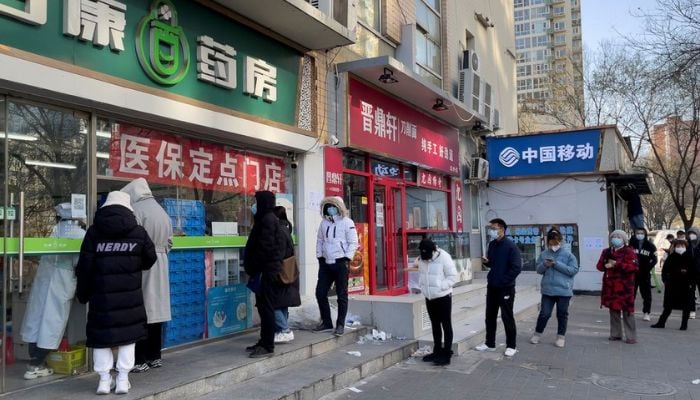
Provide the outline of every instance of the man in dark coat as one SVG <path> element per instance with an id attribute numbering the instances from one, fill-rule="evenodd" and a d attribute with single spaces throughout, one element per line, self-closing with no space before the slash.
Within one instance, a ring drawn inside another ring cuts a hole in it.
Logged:
<path id="1" fill-rule="evenodd" d="M 506 236 L 507 225 L 504 220 L 497 218 L 490 221 L 488 235 L 491 240 L 488 247 L 487 256 L 483 260 L 484 264 L 490 268 L 487 278 L 486 321 L 486 342 L 476 347 L 477 351 L 495 351 L 496 347 L 495 341 L 499 308 L 506 333 L 506 357 L 513 357 L 516 353 L 516 337 L 517 333 L 513 310 L 514 304 L 516 279 L 522 269 L 522 260 L 520 252 L 515 243 Z"/>
<path id="2" fill-rule="evenodd" d="M 252 277 L 259 277 L 260 287 L 256 295 L 256 303 L 261 321 L 261 336 L 259 342 L 250 348 L 252 352 L 250 358 L 271 356 L 274 352 L 275 318 L 274 311 L 284 294 L 284 286 L 279 282 L 278 277 L 281 270 L 286 248 L 286 241 L 278 219 L 274 213 L 276 202 L 274 193 L 267 191 L 260 191 L 255 194 L 256 203 L 251 207 L 254 215 L 254 224 L 246 245 L 244 259 L 244 267 L 247 274 Z"/>
<path id="3" fill-rule="evenodd" d="M 643 321 L 650 321 L 650 316 L 652 300 L 651 279 L 651 270 L 655 267 L 658 260 L 656 253 L 657 250 L 655 246 L 648 238 L 646 229 L 642 228 L 635 228 L 634 236 L 630 241 L 630 245 L 634 250 L 637 256 L 639 269 L 636 275 L 635 284 L 635 297 L 638 290 L 643 298 Z"/>
<path id="4" fill-rule="evenodd" d="M 76 296 L 81 303 L 89 303 L 86 332 L 87 338 L 87 347 L 93 348 L 94 370 L 101 376 L 96 394 L 108 394 L 114 381 L 110 374 L 113 364 L 112 347 L 118 347 L 116 394 L 127 394 L 130 387 L 128 374 L 135 364 L 135 343 L 147 337 L 146 323 L 147 319 L 142 290 L 142 271 L 150 269 L 157 260 L 155 247 L 144 228 L 138 225 L 130 203 L 129 195 L 122 192 L 110 192 L 103 206 L 96 213 L 94 222 L 85 235 L 76 269 L 77 283 Z"/>
<path id="5" fill-rule="evenodd" d="M 664 264 L 662 271 L 662 278 L 665 287 L 664 296 L 664 310 L 657 323 L 651 326 L 654 328 L 664 328 L 667 320 L 673 310 L 682 310 L 682 315 L 681 330 L 686 330 L 691 310 L 695 307 L 693 281 L 694 283 L 696 278 L 694 261 L 688 250 L 688 243 L 683 240 L 676 240 L 674 243 L 674 253 L 670 255 Z"/>

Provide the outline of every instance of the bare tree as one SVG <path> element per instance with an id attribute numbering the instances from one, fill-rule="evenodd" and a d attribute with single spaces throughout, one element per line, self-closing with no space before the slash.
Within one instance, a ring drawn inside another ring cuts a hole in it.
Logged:
<path id="1" fill-rule="evenodd" d="M 651 194 L 640 196 L 643 207 L 645 211 L 645 225 L 653 230 L 664 229 L 670 229 L 672 222 L 679 215 L 673 203 L 672 197 L 670 193 L 664 185 L 659 184 L 657 180 L 652 180 L 651 185 Z M 646 159 L 647 168 L 653 168 L 655 160 L 651 159 Z"/>

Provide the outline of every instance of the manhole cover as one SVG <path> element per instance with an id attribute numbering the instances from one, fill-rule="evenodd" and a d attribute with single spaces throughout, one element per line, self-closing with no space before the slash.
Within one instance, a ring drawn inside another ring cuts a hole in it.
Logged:
<path id="1" fill-rule="evenodd" d="M 608 377 L 594 376 L 593 383 L 598 386 L 613 391 L 636 395 L 657 396 L 664 396 L 676 394 L 676 389 L 671 385 L 661 382 L 649 380 L 643 380 L 620 377 Z"/>

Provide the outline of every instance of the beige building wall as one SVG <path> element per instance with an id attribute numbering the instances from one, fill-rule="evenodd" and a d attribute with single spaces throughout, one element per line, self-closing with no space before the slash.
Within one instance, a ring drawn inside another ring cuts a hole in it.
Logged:
<path id="1" fill-rule="evenodd" d="M 515 83 L 515 57 L 513 23 L 513 0 L 492 0 L 465 1 L 451 0 L 448 3 L 449 10 L 446 17 L 447 27 L 447 51 L 443 53 L 443 66 L 446 67 L 447 83 L 446 89 L 456 96 L 458 88 L 459 70 L 462 64 L 462 51 L 467 50 L 475 51 L 480 61 L 479 73 L 484 80 L 491 84 L 494 97 L 492 107 L 499 110 L 500 118 L 500 129 L 496 134 L 511 134 L 517 132 L 517 111 Z M 482 24 L 477 18 L 477 14 L 489 19 L 490 24 Z"/>

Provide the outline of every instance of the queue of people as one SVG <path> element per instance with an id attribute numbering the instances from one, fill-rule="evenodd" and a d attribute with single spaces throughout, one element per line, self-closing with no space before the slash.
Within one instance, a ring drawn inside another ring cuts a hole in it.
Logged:
<path id="1" fill-rule="evenodd" d="M 84 238 L 79 256 L 49 256 L 42 258 L 32 290 L 21 333 L 23 340 L 29 344 L 31 358 L 24 377 L 28 380 L 52 374 L 44 362 L 49 352 L 58 348 L 67 321 L 71 301 L 74 296 L 82 303 L 88 303 L 87 346 L 93 350 L 94 370 L 100 375 L 96 394 L 129 393 L 129 373 L 139 373 L 163 366 L 161 334 L 162 323 L 171 320 L 169 284 L 168 254 L 172 246 L 172 228 L 169 216 L 155 200 L 145 179 L 138 178 L 119 191 L 109 193 L 105 202 L 95 214 L 95 223 L 86 231 L 70 217 L 70 204 L 57 205 L 54 235 L 58 237 Z M 252 358 L 273 356 L 276 344 L 295 340 L 289 325 L 289 307 L 300 307 L 299 275 L 292 236 L 292 226 L 283 207 L 277 206 L 274 192 L 258 191 L 251 209 L 254 223 L 245 248 L 244 268 L 249 277 L 248 287 L 254 292 L 261 325 L 259 341 L 246 349 Z M 657 262 L 657 250 L 643 227 L 635 227 L 632 239 L 622 230 L 612 232 L 596 266 L 603 273 L 601 306 L 610 309 L 610 340 L 635 344 L 637 339 L 634 311 L 636 293 L 643 298 L 643 321 L 651 320 L 651 273 Z M 341 197 L 326 197 L 320 207 L 322 219 L 317 233 L 316 252 L 319 268 L 315 293 L 321 322 L 313 331 L 343 335 L 348 306 L 348 286 L 349 264 L 358 249 L 358 233 Z M 497 318 L 500 312 L 506 334 L 506 358 L 517 354 L 517 330 L 513 310 L 516 292 L 516 280 L 523 268 L 520 250 L 506 234 L 508 226 L 504 220 L 497 218 L 489 222 L 488 232 L 489 244 L 482 263 L 488 267 L 485 320 L 485 342 L 475 348 L 479 351 L 496 351 Z M 452 293 L 458 274 L 451 256 L 428 238 L 419 243 L 420 254 L 413 262 L 431 323 L 434 343 L 433 351 L 422 359 L 437 365 L 449 365 L 453 354 Z M 573 297 L 574 279 L 579 270 L 577 258 L 562 246 L 563 235 L 554 227 L 546 233 L 546 247 L 536 261 L 536 272 L 541 275 L 541 307 L 530 343 L 538 345 L 556 306 L 557 328 L 555 346 L 565 348 L 569 306 Z M 689 230 L 687 237 L 680 230 L 665 251 L 662 278 L 665 288 L 662 314 L 652 328 L 664 328 L 672 310 L 682 310 L 681 330 L 686 330 L 695 313 L 695 293 L 700 272 L 700 251 L 697 231 Z M 337 294 L 338 316 L 332 321 L 328 296 L 333 284 Z M 110 373 L 116 364 L 116 376 Z M 114 347 L 118 358 L 114 364 Z"/>

